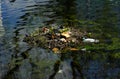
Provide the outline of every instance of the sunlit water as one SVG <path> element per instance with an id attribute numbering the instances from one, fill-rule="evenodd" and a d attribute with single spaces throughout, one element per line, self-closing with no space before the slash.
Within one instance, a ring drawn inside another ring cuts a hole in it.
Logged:
<path id="1" fill-rule="evenodd" d="M 51 5 L 56 4 L 56 2 L 52 0 L 2 0 L 1 3 L 1 9 L 2 23 L 3 27 L 0 26 L 0 33 L 1 33 L 1 28 L 6 30 L 2 32 L 4 34 L 0 35 L 0 79 L 120 79 L 120 58 L 112 58 L 111 53 L 114 52 L 101 50 L 94 50 L 87 52 L 73 52 L 62 54 L 55 54 L 52 52 L 39 47 L 33 47 L 28 45 L 27 43 L 23 42 L 23 37 L 24 39 L 25 34 L 30 34 L 35 28 L 40 27 L 46 25 L 56 24 L 61 24 L 67 20 L 65 19 L 70 19 L 74 20 L 75 18 L 79 19 L 87 17 L 88 21 L 92 16 L 93 15 L 87 16 L 77 17 L 83 14 L 87 14 L 89 15 L 89 10 L 91 9 L 84 7 L 84 5 L 83 8 L 80 7 L 86 3 L 84 0 L 82 5 L 81 2 L 83 1 L 78 0 L 64 0 L 66 1 L 68 5 L 58 3 L 60 6 L 57 5 L 56 8 Z M 86 13 L 78 11 L 81 9 L 83 10 L 86 9 Z M 120 53 L 120 48 L 118 46 L 117 50 L 113 50 Z M 102 6 L 102 2 L 101 1 L 98 6 Z M 70 25 L 74 25 L 74 21 L 72 24 L 70 21 Z M 74 7 L 73 8 L 69 8 L 70 5 Z M 61 7 L 63 8 L 62 10 L 61 12 Z M 65 6 L 69 6 L 66 8 L 65 7 Z M 93 16 L 92 20 L 94 20 Z"/>

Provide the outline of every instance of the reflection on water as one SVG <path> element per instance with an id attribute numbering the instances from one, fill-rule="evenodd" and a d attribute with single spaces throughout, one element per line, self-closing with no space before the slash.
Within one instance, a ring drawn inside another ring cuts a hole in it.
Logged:
<path id="1" fill-rule="evenodd" d="M 0 37 L 4 35 L 4 29 L 2 21 L 2 17 L 1 6 L 1 1 L 0 3 Z"/>
<path id="2" fill-rule="evenodd" d="M 120 22 L 118 16 L 120 16 L 119 12 L 120 6 L 119 7 L 120 1 L 118 0 L 103 0 L 105 1 L 97 0 L 2 0 L 1 4 L 2 10 L 3 25 L 5 29 L 5 33 L 6 32 L 4 36 L 0 38 L 0 79 L 119 79 L 120 77 L 120 39 L 117 37 L 119 32 L 118 27 Z M 95 37 L 100 39 L 101 43 L 96 45 L 97 44 L 86 44 L 81 47 L 89 49 L 86 51 L 71 52 L 60 54 L 55 54 L 52 52 L 48 50 L 43 49 L 39 47 L 33 47 L 24 42 L 23 41 L 24 36 L 30 33 L 35 30 L 34 29 L 39 27 L 52 25 L 52 24 L 69 26 L 70 27 L 80 27 L 80 28 L 92 33 L 91 37 Z"/>

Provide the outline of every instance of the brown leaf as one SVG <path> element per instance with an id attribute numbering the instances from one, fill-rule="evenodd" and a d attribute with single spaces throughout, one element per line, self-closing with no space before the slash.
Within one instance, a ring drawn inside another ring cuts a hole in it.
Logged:
<path id="1" fill-rule="evenodd" d="M 74 48 L 70 48 L 71 51 L 76 51 L 80 49 Z"/>
<path id="2" fill-rule="evenodd" d="M 54 48 L 51 50 L 55 53 L 59 53 L 59 49 L 58 48 Z"/>

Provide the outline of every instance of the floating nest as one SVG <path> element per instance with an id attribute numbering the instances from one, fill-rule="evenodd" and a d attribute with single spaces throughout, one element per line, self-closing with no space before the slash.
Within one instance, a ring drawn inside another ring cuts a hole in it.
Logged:
<path id="1" fill-rule="evenodd" d="M 65 28 L 61 27 L 63 28 L 58 27 L 60 28 L 56 27 L 58 28 L 49 27 L 51 28 L 45 27 L 42 28 L 39 28 L 32 33 L 28 35 L 25 36 L 23 41 L 28 43 L 28 44 L 32 46 L 36 46 L 41 47 L 46 49 L 50 49 L 56 53 L 60 53 L 60 51 L 67 50 L 75 51 L 78 50 L 78 46 L 82 45 L 82 37 L 88 34 L 85 32 L 81 32 L 80 29 L 71 28 L 67 28 L 63 27 Z"/>

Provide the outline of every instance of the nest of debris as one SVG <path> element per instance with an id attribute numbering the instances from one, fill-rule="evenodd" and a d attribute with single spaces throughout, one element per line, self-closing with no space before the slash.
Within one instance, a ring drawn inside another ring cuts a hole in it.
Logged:
<path id="1" fill-rule="evenodd" d="M 81 32 L 80 29 L 76 28 L 78 29 L 72 28 L 64 27 L 60 26 L 62 27 L 46 27 L 40 28 L 38 29 L 37 27 L 37 30 L 30 34 L 25 36 L 24 38 L 24 42 L 27 42 L 29 45 L 41 47 L 49 49 L 51 49 L 55 52 L 59 50 L 60 50 L 60 51 L 65 49 L 65 48 L 69 49 L 68 48 L 72 50 L 77 50 L 77 48 L 76 48 L 79 44 L 79 47 L 82 43 L 82 37 L 86 35 L 88 33 L 84 32 Z"/>

